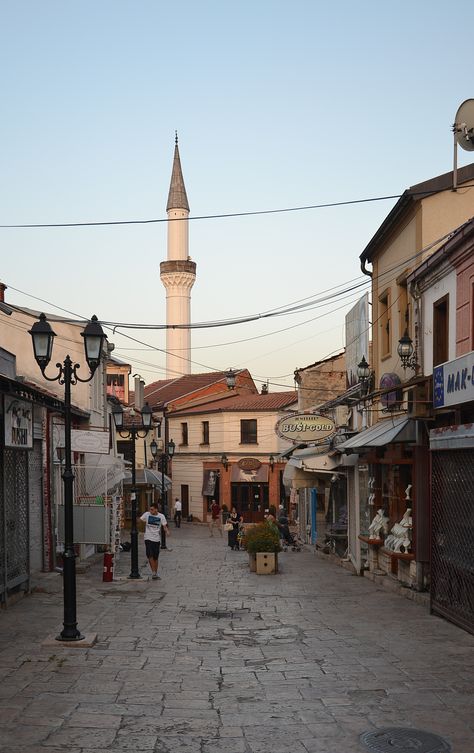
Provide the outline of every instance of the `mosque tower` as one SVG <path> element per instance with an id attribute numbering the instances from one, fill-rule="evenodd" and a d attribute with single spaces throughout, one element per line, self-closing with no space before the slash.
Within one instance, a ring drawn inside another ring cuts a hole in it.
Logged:
<path id="1" fill-rule="evenodd" d="M 167 206 L 168 224 L 167 260 L 160 263 L 160 278 L 166 290 L 166 325 L 189 325 L 191 320 L 190 308 L 192 288 L 196 278 L 196 263 L 190 260 L 188 253 L 188 227 L 189 207 L 181 167 L 177 136 L 176 134 L 173 166 Z M 172 378 L 191 373 L 191 343 L 190 328 L 167 328 L 166 345 L 166 378 Z"/>

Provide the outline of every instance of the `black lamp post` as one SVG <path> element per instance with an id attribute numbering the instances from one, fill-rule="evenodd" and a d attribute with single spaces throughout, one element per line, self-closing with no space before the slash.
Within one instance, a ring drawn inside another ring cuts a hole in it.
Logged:
<path id="1" fill-rule="evenodd" d="M 130 535 L 131 543 L 131 569 L 129 579 L 141 579 L 138 563 L 138 541 L 137 518 L 136 463 L 136 448 L 135 443 L 137 438 L 145 438 L 152 426 L 152 410 L 148 403 L 141 409 L 141 425 L 134 425 L 124 426 L 124 415 L 122 405 L 119 403 L 113 406 L 112 413 L 116 429 L 121 437 L 127 439 L 131 439 L 132 451 L 132 470 L 131 507 L 131 531 Z"/>
<path id="2" fill-rule="evenodd" d="M 168 443 L 165 445 L 161 454 L 161 490 L 162 510 L 163 514 L 167 519 L 167 491 L 165 487 L 165 472 L 167 469 L 167 461 L 173 457 L 175 450 L 175 444 L 171 438 Z M 161 528 L 161 545 L 162 549 L 167 549 L 166 539 L 166 535 L 163 525 Z M 151 442 L 150 449 L 153 456 L 155 459 L 159 450 L 156 442 Z"/>
<path id="3" fill-rule="evenodd" d="M 65 438 L 64 457 L 64 470 L 62 476 L 64 484 L 64 543 L 63 566 L 63 591 L 64 613 L 63 629 L 56 640 L 63 641 L 78 641 L 84 638 L 77 627 L 76 606 L 76 581 L 73 516 L 73 487 L 74 477 L 71 460 L 71 386 L 81 382 L 89 382 L 93 377 L 100 363 L 103 343 L 107 339 L 96 317 L 94 315 L 81 334 L 84 339 L 85 356 L 90 372 L 89 377 L 83 379 L 78 376 L 79 364 L 73 362 L 68 354 L 62 364 L 56 364 L 59 373 L 54 377 L 47 377 L 45 371 L 51 359 L 55 334 L 43 313 L 28 332 L 32 338 L 34 355 L 43 376 L 48 381 L 57 381 L 65 387 L 64 408 Z"/>

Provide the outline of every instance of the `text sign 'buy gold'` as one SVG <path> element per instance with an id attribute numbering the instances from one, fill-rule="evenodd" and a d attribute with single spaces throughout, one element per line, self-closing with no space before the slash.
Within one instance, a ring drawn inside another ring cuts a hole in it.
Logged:
<path id="1" fill-rule="evenodd" d="M 325 416 L 309 413 L 300 413 L 286 416 L 278 421 L 275 428 L 278 435 L 282 438 L 298 444 L 303 443 L 311 444 L 321 442 L 327 439 L 335 433 L 336 427 L 333 420 Z"/>

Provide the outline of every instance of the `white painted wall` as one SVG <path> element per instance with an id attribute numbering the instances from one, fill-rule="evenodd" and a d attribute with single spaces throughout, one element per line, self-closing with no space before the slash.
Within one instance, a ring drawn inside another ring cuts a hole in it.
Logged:
<path id="1" fill-rule="evenodd" d="M 456 270 L 451 270 L 422 294 L 423 339 L 423 361 L 422 368 L 425 375 L 431 374 L 433 370 L 433 304 L 445 296 L 449 294 L 449 312 L 448 316 L 449 338 L 449 353 L 448 360 L 453 360 L 456 356 Z"/>

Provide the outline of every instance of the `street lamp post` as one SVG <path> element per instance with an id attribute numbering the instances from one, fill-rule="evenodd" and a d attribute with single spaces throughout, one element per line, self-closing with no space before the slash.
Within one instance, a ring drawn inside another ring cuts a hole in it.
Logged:
<path id="1" fill-rule="evenodd" d="M 106 337 L 96 317 L 94 315 L 81 334 L 84 339 L 85 356 L 90 372 L 89 377 L 83 379 L 78 376 L 79 364 L 73 362 L 68 354 L 63 362 L 55 364 L 58 371 L 56 377 L 47 377 L 45 371 L 51 359 L 55 334 L 43 313 L 28 332 L 32 338 L 34 355 L 43 376 L 48 381 L 57 381 L 65 387 L 64 404 L 65 444 L 64 451 L 64 470 L 62 476 L 64 484 L 64 543 L 63 566 L 63 591 L 64 613 L 63 629 L 56 640 L 63 641 L 78 641 L 84 638 L 77 627 L 76 604 L 76 573 L 75 566 L 73 490 L 74 476 L 71 459 L 71 385 L 91 381 L 100 363 L 103 344 Z"/>
<path id="2" fill-rule="evenodd" d="M 124 413 L 121 403 L 116 403 L 112 409 L 112 413 L 116 429 L 121 437 L 132 440 L 132 465 L 131 512 L 131 529 L 130 533 L 131 549 L 131 568 L 129 579 L 141 579 L 138 563 L 138 549 L 137 508 L 136 471 L 136 448 L 135 443 L 137 438 L 145 438 L 152 426 L 152 410 L 148 403 L 141 409 L 141 425 L 134 425 L 124 426 Z"/>
<path id="3" fill-rule="evenodd" d="M 161 455 L 161 490 L 162 510 L 163 514 L 167 519 L 167 491 L 165 487 L 165 468 L 167 471 L 167 461 L 173 457 L 175 449 L 175 444 L 171 438 L 168 443 L 163 448 Z M 167 549 L 166 538 L 166 534 L 162 525 L 161 530 L 161 549 Z M 152 455 L 156 459 L 158 452 L 158 446 L 156 442 L 152 442 L 150 448 Z"/>

